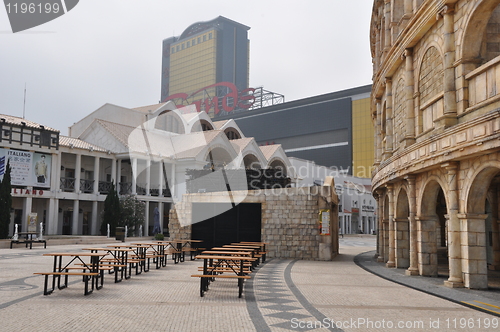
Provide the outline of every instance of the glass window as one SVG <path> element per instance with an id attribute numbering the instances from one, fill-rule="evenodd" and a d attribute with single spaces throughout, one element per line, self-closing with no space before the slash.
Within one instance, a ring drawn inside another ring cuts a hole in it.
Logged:
<path id="1" fill-rule="evenodd" d="M 178 44 L 176 47 L 176 51 L 179 51 L 180 50 L 180 46 Z"/>
<path id="2" fill-rule="evenodd" d="M 183 42 L 182 47 L 182 49 L 185 49 L 185 44 Z"/>
<path id="3" fill-rule="evenodd" d="M 171 53 L 175 53 L 175 48 L 173 47 L 172 46 Z"/>
<path id="4" fill-rule="evenodd" d="M 212 33 L 209 33 L 209 39 L 212 39 Z"/>
<path id="5" fill-rule="evenodd" d="M 206 41 L 206 35 L 203 36 L 203 41 Z"/>
<path id="6" fill-rule="evenodd" d="M 190 47 L 190 40 L 189 42 L 188 40 L 187 45 L 186 47 Z"/>
<path id="7" fill-rule="evenodd" d="M 198 43 L 202 42 L 201 41 L 201 37 L 198 37 L 197 40 Z"/>

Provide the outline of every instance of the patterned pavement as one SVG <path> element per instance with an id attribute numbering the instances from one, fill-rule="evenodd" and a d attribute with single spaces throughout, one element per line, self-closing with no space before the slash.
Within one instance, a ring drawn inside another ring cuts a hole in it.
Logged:
<path id="1" fill-rule="evenodd" d="M 239 298 L 235 280 L 216 279 L 203 298 L 199 296 L 199 279 L 190 277 L 200 265 L 199 261 L 187 261 L 175 265 L 169 260 L 167 267 L 140 274 L 116 284 L 111 276 L 105 277 L 104 288 L 87 296 L 83 296 L 83 286 L 78 278 L 71 280 L 68 289 L 54 291 L 50 296 L 43 296 L 43 277 L 31 273 L 51 270 L 52 258 L 41 256 L 45 252 L 80 251 L 84 246 L 74 245 L 27 249 L 26 248 L 0 249 L 0 331 L 149 331 L 359 331 L 498 331 L 500 318 L 393 282 L 372 274 L 353 262 L 357 255 L 374 250 L 375 236 L 345 236 L 341 241 L 341 255 L 331 262 L 271 259 L 257 268 L 245 283 L 244 297 Z M 464 319 L 467 324 L 461 328 Z"/>

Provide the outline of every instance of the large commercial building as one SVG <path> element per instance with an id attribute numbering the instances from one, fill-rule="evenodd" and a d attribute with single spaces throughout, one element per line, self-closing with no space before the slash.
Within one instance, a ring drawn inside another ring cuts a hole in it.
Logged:
<path id="1" fill-rule="evenodd" d="M 217 119 L 233 119 L 243 131 L 254 137 L 259 145 L 280 144 L 288 156 L 312 161 L 321 166 L 332 167 L 351 175 L 358 177 L 370 178 L 374 155 L 374 130 L 371 124 L 370 105 L 371 84 L 354 88 L 279 104 L 243 112 L 233 113 Z"/>
<path id="2" fill-rule="evenodd" d="M 500 21 L 500 0 L 468 0 L 429 1 L 375 0 L 373 8 L 370 36 L 374 68 L 371 102 L 374 125 L 377 133 L 375 167 L 373 174 L 372 186 L 378 201 L 378 258 L 388 266 L 407 269 L 407 275 L 439 276 L 446 277 L 445 286 L 487 289 L 498 279 L 500 267 L 499 199 L 500 151 L 500 43 L 498 36 Z"/>
<path id="3" fill-rule="evenodd" d="M 232 83 L 238 92 L 247 89 L 249 84 L 249 46 L 248 33 L 249 27 L 226 18 L 221 16 L 210 21 L 194 23 L 185 30 L 180 36 L 167 38 L 163 42 L 161 101 L 166 101 L 167 97 L 185 94 L 185 99 L 187 103 L 216 96 L 223 97 L 233 90 L 231 86 L 216 84 L 221 82 Z M 208 112 L 212 118 L 213 110 Z"/>

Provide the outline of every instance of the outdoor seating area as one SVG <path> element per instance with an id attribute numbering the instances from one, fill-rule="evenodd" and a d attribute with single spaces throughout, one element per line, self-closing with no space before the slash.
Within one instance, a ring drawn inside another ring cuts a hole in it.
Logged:
<path id="1" fill-rule="evenodd" d="M 175 264 L 185 261 L 185 252 L 195 253 L 197 249 L 191 247 L 192 243 L 199 243 L 201 240 L 168 240 L 122 244 L 115 244 L 104 247 L 96 247 L 82 248 L 83 252 L 75 252 L 47 253 L 42 255 L 53 257 L 52 271 L 46 272 L 35 272 L 34 275 L 41 275 L 45 276 L 43 295 L 50 295 L 56 288 L 60 290 L 68 287 L 68 280 L 70 276 L 78 276 L 84 283 L 84 295 L 89 295 L 95 290 L 103 289 L 105 274 L 114 275 L 114 283 L 132 278 L 132 270 L 137 275 L 151 271 L 149 267 L 153 266 L 157 269 L 167 266 L 168 255 L 170 255 Z M 52 277 L 51 284 L 48 278 Z"/>
<path id="2" fill-rule="evenodd" d="M 200 278 L 200 297 L 204 296 L 205 292 L 209 290 L 210 283 L 215 281 L 216 278 L 229 278 L 238 280 L 238 297 L 241 298 L 243 293 L 244 279 L 250 279 L 252 270 L 259 265 L 262 257 L 262 262 L 264 262 L 266 253 L 265 249 L 266 243 L 260 242 L 241 242 L 239 243 L 234 243 L 220 247 L 215 247 L 210 250 L 203 251 L 201 254 L 196 256 L 197 259 L 203 259 L 203 266 L 197 268 L 203 274 L 194 274 L 190 276 Z"/>

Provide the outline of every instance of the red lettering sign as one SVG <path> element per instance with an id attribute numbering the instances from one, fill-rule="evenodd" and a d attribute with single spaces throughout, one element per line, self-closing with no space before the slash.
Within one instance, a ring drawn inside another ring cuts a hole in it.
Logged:
<path id="1" fill-rule="evenodd" d="M 209 113 L 209 111 L 213 109 L 216 115 L 220 113 L 221 109 L 219 109 L 219 98 L 222 98 L 222 110 L 229 113 L 233 111 L 237 108 L 248 109 L 252 106 L 255 101 L 255 96 L 253 96 L 255 89 L 251 88 L 244 89 L 243 91 L 239 92 L 234 84 L 229 82 L 222 82 L 207 86 L 189 95 L 185 93 L 176 93 L 165 98 L 162 102 L 179 99 L 183 102 L 181 105 L 175 105 L 179 108 L 183 107 L 183 103 L 187 103 L 189 105 L 195 105 L 197 112 L 201 112 L 203 107 L 205 112 Z M 213 96 L 209 96 L 203 99 L 194 100 L 190 102 L 189 99 L 192 99 L 199 94 L 207 90 L 213 89 L 217 90 L 220 86 L 226 88 L 228 92 L 223 97 Z"/>

